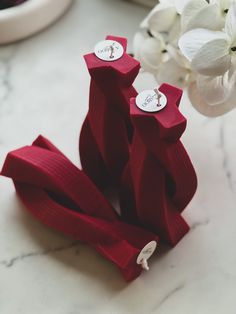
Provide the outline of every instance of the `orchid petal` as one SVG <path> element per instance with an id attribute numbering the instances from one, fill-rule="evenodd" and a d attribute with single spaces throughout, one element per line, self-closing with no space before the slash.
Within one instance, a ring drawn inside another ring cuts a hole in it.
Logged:
<path id="1" fill-rule="evenodd" d="M 231 58 L 229 54 L 229 50 L 228 43 L 227 39 L 223 39 L 219 38 L 211 41 L 205 44 L 197 53 L 194 57 L 191 64 L 192 68 L 199 73 L 204 75 L 213 76 L 221 75 L 225 73 L 230 67 L 231 63 Z"/>
<path id="2" fill-rule="evenodd" d="M 186 79 L 189 73 L 188 70 L 182 67 L 178 64 L 172 59 L 171 59 L 166 62 L 161 64 L 156 75 L 156 77 L 158 84 L 164 83 L 168 83 L 179 87 L 183 87 L 186 83 Z"/>
<path id="3" fill-rule="evenodd" d="M 174 6 L 174 0 L 159 0 L 159 3 L 169 5 L 170 7 L 170 5 Z"/>
<path id="4" fill-rule="evenodd" d="M 220 116 L 236 107 L 236 88 L 232 89 L 232 93 L 228 99 L 228 100 L 219 104 L 215 105 L 211 105 L 206 102 L 203 98 L 197 86 L 196 82 L 191 82 L 188 88 L 188 92 L 189 98 L 194 108 L 201 113 L 206 116 L 213 117 Z"/>
<path id="5" fill-rule="evenodd" d="M 224 19 L 217 4 L 209 5 L 208 3 L 208 5 L 200 10 L 199 11 L 196 15 L 192 17 L 188 24 L 185 25 L 185 27 L 184 31 L 186 31 L 197 28 L 203 28 L 213 30 L 222 30 L 222 29 L 224 25 Z"/>
<path id="6" fill-rule="evenodd" d="M 229 78 L 231 81 L 235 81 L 236 83 L 236 59 L 234 58 L 232 58 L 231 61 L 231 66 L 228 73 Z"/>
<path id="7" fill-rule="evenodd" d="M 181 14 L 182 14 L 185 7 L 190 1 L 191 0 L 174 0 L 174 4 L 178 13 Z"/>
<path id="8" fill-rule="evenodd" d="M 148 27 L 152 34 L 155 36 L 156 33 L 163 32 L 167 32 L 171 28 L 174 23 L 177 16 L 177 13 L 174 7 L 170 6 L 169 7 L 165 7 L 160 10 L 158 10 L 153 14 L 150 17 L 148 21 Z"/>
<path id="9" fill-rule="evenodd" d="M 149 13 L 144 19 L 141 23 L 140 26 L 142 28 L 148 28 L 149 25 L 148 24 L 150 18 L 154 13 L 160 9 L 160 3 L 156 5 Z"/>
<path id="10" fill-rule="evenodd" d="M 229 80 L 228 79 L 228 73 L 226 73 L 226 74 L 222 76 L 210 77 L 206 76 L 198 75 L 197 80 L 197 87 L 203 99 L 209 104 L 213 105 L 218 104 L 224 102 L 229 98 L 231 91 L 232 86 L 231 85 Z"/>
<path id="11" fill-rule="evenodd" d="M 150 68 L 150 70 L 156 70 L 161 62 L 162 60 L 162 54 L 161 49 L 162 51 L 162 46 L 160 42 L 153 38 L 148 38 L 150 39 L 147 39 L 144 46 L 142 50 L 142 55 L 143 53 L 141 60 L 143 65 L 144 64 L 146 68 L 146 69 Z"/>
<path id="12" fill-rule="evenodd" d="M 224 11 L 229 9 L 234 0 L 216 0 L 218 1 L 222 12 L 224 12 Z"/>
<path id="13" fill-rule="evenodd" d="M 191 0 L 184 6 L 183 11 L 181 16 L 181 20 L 183 29 L 184 29 L 188 28 L 186 26 L 189 24 L 193 17 L 194 16 L 203 8 L 209 5 L 208 4 L 205 0 Z"/>
<path id="14" fill-rule="evenodd" d="M 169 33 L 167 37 L 167 41 L 172 44 L 176 46 L 178 46 L 178 42 L 181 32 L 181 27 L 180 18 L 181 17 L 177 16 L 174 23 L 173 24 L 169 31 Z"/>
<path id="15" fill-rule="evenodd" d="M 141 48 L 145 39 L 145 37 L 139 32 L 137 33 L 136 33 L 133 40 L 133 44 L 134 56 L 139 60 L 140 60 L 141 54 Z"/>
<path id="16" fill-rule="evenodd" d="M 144 70 L 152 72 L 156 71 L 158 67 L 162 61 L 162 54 L 163 44 L 161 41 L 154 38 L 150 38 L 150 37 L 145 38 L 141 33 L 137 33 L 134 38 L 134 53 L 136 58 L 140 61 L 141 65 Z"/>
<path id="17" fill-rule="evenodd" d="M 230 8 L 226 16 L 225 29 L 226 32 L 231 39 L 232 43 L 236 41 L 236 3 L 233 3 Z"/>
<path id="18" fill-rule="evenodd" d="M 175 18 L 176 18 L 177 14 L 175 7 L 173 5 L 166 3 L 158 3 L 160 4 L 156 5 L 153 9 L 143 21 L 140 26 L 142 27 L 140 28 L 146 28 L 150 29 L 151 32 L 157 32 L 168 31 L 174 22 Z"/>
<path id="19" fill-rule="evenodd" d="M 205 44 L 210 41 L 219 38 L 225 38 L 225 34 L 223 32 L 213 31 L 205 29 L 195 29 L 186 33 L 181 36 L 178 44 L 179 44 L 180 49 L 185 57 L 190 61 L 192 61 L 192 60 L 197 53 L 204 45 Z"/>
<path id="20" fill-rule="evenodd" d="M 169 54 L 175 61 L 180 66 L 184 68 L 189 69 L 191 68 L 190 65 L 189 61 L 185 58 L 179 49 L 172 46 L 173 45 L 168 45 L 167 48 L 167 50 Z"/>

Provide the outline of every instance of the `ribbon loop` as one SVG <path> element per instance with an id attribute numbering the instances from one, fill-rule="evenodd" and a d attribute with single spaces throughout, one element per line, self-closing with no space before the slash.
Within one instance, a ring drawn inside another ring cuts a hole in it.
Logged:
<path id="1" fill-rule="evenodd" d="M 26 207 L 39 221 L 53 229 L 74 238 L 87 243 L 93 247 L 101 254 L 114 263 L 121 271 L 125 279 L 129 281 L 139 276 L 142 270 L 141 266 L 136 263 L 137 256 L 143 247 L 149 242 L 153 240 L 157 241 L 159 239 L 154 234 L 139 227 L 133 226 L 121 221 L 116 213 L 108 202 L 87 176 L 75 166 L 51 143 L 46 139 L 41 136 L 31 146 L 27 146 L 11 152 L 7 156 L 1 174 L 2 175 L 12 178 L 18 195 Z"/>

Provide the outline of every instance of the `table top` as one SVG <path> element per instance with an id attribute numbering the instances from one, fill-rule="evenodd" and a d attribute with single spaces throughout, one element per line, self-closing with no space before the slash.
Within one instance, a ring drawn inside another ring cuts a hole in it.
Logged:
<path id="1" fill-rule="evenodd" d="M 236 268 L 236 250 L 233 243 L 236 238 L 236 169 L 234 157 L 236 153 L 236 111 L 232 111 L 223 117 L 211 119 L 202 116 L 193 109 L 185 95 L 181 104 L 181 110 L 188 120 L 188 127 L 183 137 L 183 141 L 193 161 L 198 175 L 199 185 L 196 195 L 183 214 L 192 229 L 174 249 L 160 248 L 158 253 L 150 261 L 150 271 L 142 273 L 140 277 L 130 284 L 125 283 L 116 268 L 88 246 L 74 241 L 48 229 L 35 220 L 24 208 L 16 196 L 12 182 L 8 179 L 0 177 L 0 314 L 93 314 L 147 314 L 151 313 L 166 314 L 235 314 Z M 88 107 L 89 76 L 82 55 L 93 50 L 94 44 L 109 34 L 124 36 L 129 39 L 129 51 L 132 51 L 132 37 L 140 22 L 147 12 L 145 8 L 128 2 L 116 0 L 76 1 L 68 13 L 55 24 L 43 32 L 24 41 L 0 48 L 0 161 L 2 165 L 8 151 L 31 143 L 41 133 L 57 145 L 75 164 L 79 165 L 78 148 L 78 135 Z M 138 90 L 155 87 L 155 81 L 147 74 L 140 74 L 135 84 Z"/>

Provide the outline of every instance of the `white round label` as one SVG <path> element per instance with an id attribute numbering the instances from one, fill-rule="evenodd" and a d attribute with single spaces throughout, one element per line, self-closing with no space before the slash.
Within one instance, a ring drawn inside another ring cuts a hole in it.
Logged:
<path id="1" fill-rule="evenodd" d="M 136 264 L 141 264 L 143 268 L 147 269 L 146 270 L 150 269 L 148 267 L 147 260 L 151 257 L 155 250 L 157 246 L 157 242 L 156 241 L 152 241 L 145 245 L 145 246 L 141 251 L 138 256 L 136 262 L 138 263 Z"/>
<path id="2" fill-rule="evenodd" d="M 119 42 L 112 40 L 105 40 L 96 44 L 94 51 L 95 55 L 100 59 L 106 61 L 114 61 L 122 57 L 124 53 L 124 51 L 123 47 Z"/>
<path id="3" fill-rule="evenodd" d="M 167 103 L 167 99 L 165 95 L 166 94 L 164 94 L 158 90 L 144 90 L 144 91 L 138 94 L 136 98 L 136 104 L 138 108 L 146 112 L 157 112 L 161 110 L 165 107 Z"/>

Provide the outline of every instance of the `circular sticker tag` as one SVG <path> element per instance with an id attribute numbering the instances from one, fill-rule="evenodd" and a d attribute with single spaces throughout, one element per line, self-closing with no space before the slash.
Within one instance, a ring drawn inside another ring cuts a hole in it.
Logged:
<path id="1" fill-rule="evenodd" d="M 119 42 L 112 40 L 105 40 L 96 44 L 94 51 L 95 55 L 100 59 L 106 61 L 114 61 L 122 57 L 124 53 L 124 51 L 123 47 Z"/>
<path id="2" fill-rule="evenodd" d="M 157 112 L 161 110 L 165 107 L 167 103 L 167 99 L 165 95 L 165 94 L 156 89 L 157 90 L 145 90 L 137 95 L 136 100 L 136 104 L 138 108 L 146 112 Z"/>
<path id="3" fill-rule="evenodd" d="M 149 269 L 147 261 L 152 255 L 154 252 L 157 246 L 157 242 L 156 241 L 152 241 L 145 245 L 145 246 L 141 251 L 138 256 L 136 262 L 138 263 L 136 264 L 141 264 L 143 268 L 147 270 Z"/>

